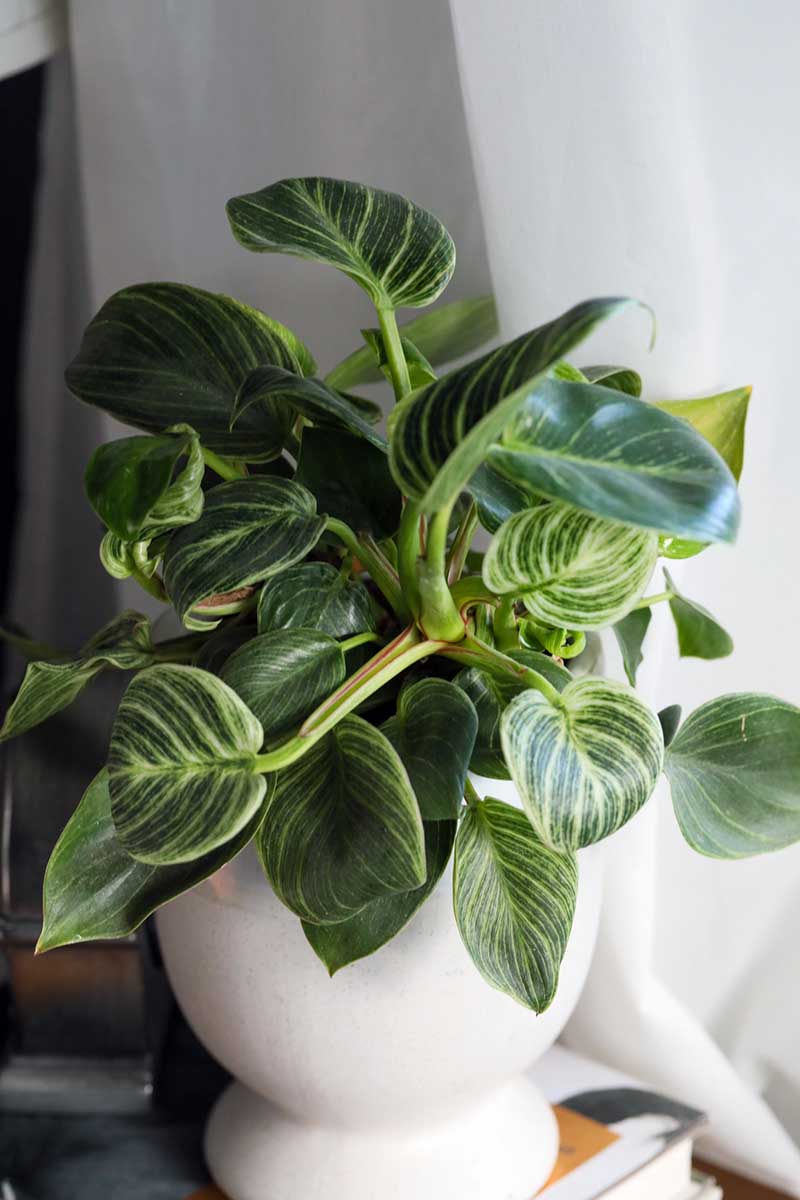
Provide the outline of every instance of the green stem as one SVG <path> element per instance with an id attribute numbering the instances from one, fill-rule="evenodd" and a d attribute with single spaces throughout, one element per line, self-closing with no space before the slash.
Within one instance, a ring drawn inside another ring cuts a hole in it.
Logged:
<path id="1" fill-rule="evenodd" d="M 497 649 L 501 651 L 508 651 L 519 647 L 519 632 L 516 618 L 514 597 L 506 596 L 501 601 L 495 611 L 493 623 L 493 628 Z"/>
<path id="2" fill-rule="evenodd" d="M 637 602 L 630 611 L 635 611 L 641 609 L 646 608 L 658 603 L 671 600 L 675 598 L 673 592 L 668 590 L 663 592 L 646 597 Z"/>
<path id="3" fill-rule="evenodd" d="M 537 671 L 518 662 L 499 651 L 472 637 L 468 637 L 458 644 L 439 651 L 445 656 L 464 665 L 474 665 L 498 675 L 511 676 L 521 683 L 538 691 L 556 707 L 561 707 L 563 703 L 557 689 Z"/>
<path id="4" fill-rule="evenodd" d="M 438 640 L 457 642 L 465 635 L 465 626 L 448 587 L 446 565 L 447 537 L 452 504 L 433 515 L 429 525 L 425 557 L 417 561 L 417 575 L 421 600 L 419 620 L 428 637 Z"/>
<path id="5" fill-rule="evenodd" d="M 468 776 L 465 780 L 464 793 L 467 804 L 470 808 L 475 807 L 481 803 L 481 798 Z"/>
<path id="6" fill-rule="evenodd" d="M 488 589 L 480 576 L 471 575 L 460 578 L 451 588 L 451 594 L 455 603 L 464 617 L 468 609 L 477 604 L 485 604 L 495 607 L 500 603 L 500 597 Z"/>
<path id="7" fill-rule="evenodd" d="M 419 583 L 417 572 L 417 565 L 422 553 L 422 542 L 421 531 L 422 515 L 421 510 L 415 502 L 406 500 L 397 537 L 398 567 L 400 586 L 414 618 L 418 618 L 421 610 Z"/>
<path id="8" fill-rule="evenodd" d="M 459 579 L 478 524 L 477 506 L 471 502 L 466 514 L 462 520 L 451 547 L 447 561 L 447 578 L 448 584 L 453 585 Z"/>
<path id="9" fill-rule="evenodd" d="M 371 632 L 364 632 L 344 640 L 339 643 L 341 650 L 346 653 L 360 645 L 368 643 L 374 643 L 380 645 L 385 644 L 383 639 L 378 634 Z"/>
<path id="10" fill-rule="evenodd" d="M 240 464 L 224 460 L 216 453 L 202 446 L 202 456 L 206 465 L 225 480 L 233 480 L 242 478 L 246 476 L 246 469 Z"/>
<path id="11" fill-rule="evenodd" d="M 395 398 L 398 402 L 411 391 L 411 386 L 409 373 L 394 310 L 378 308 L 377 314 L 395 394 Z"/>
<path id="12" fill-rule="evenodd" d="M 390 562 L 382 553 L 376 542 L 370 536 L 359 536 L 343 521 L 328 517 L 326 528 L 340 539 L 346 547 L 362 564 L 385 597 L 400 620 L 407 621 L 412 618 L 401 587 L 399 576 Z"/>

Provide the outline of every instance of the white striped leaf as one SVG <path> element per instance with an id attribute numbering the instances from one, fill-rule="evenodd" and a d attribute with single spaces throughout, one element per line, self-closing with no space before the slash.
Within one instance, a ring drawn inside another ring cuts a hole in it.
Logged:
<path id="1" fill-rule="evenodd" d="M 476 666 L 460 671 L 453 682 L 463 690 L 472 702 L 478 717 L 478 728 L 470 768 L 480 775 L 497 779 L 509 779 L 510 774 L 503 755 L 500 734 L 502 713 L 513 698 L 529 688 L 527 683 L 517 681 L 509 674 L 496 674 Z M 561 692 L 572 679 L 570 672 L 548 655 L 525 649 L 507 651 L 507 656 L 524 666 L 536 670 Z"/>
<path id="2" fill-rule="evenodd" d="M 235 238 L 249 250 L 284 253 L 335 266 L 361 285 L 378 308 L 420 307 L 432 302 L 447 286 L 455 265 L 455 246 L 445 227 L 433 215 L 399 195 L 351 182 L 319 177 L 285 179 L 258 191 L 228 200 L 227 212 Z"/>
<path id="3" fill-rule="evenodd" d="M 735 859 L 780 849 L 800 840 L 800 708 L 769 695 L 746 693 L 726 695 L 702 705 L 687 718 L 667 750 L 665 768 L 670 782 L 675 814 L 684 837 L 694 850 L 714 858 Z"/>
<path id="4" fill-rule="evenodd" d="M 493 538 L 483 564 L 483 580 L 494 592 L 521 596 L 530 614 L 547 625 L 585 630 L 602 628 L 622 618 L 641 595 L 649 580 L 657 559 L 658 543 L 656 534 L 596 517 L 563 504 L 553 503 L 512 515 Z"/>
<path id="5" fill-rule="evenodd" d="M 628 822 L 650 797 L 663 764 L 663 738 L 659 721 L 627 685 L 590 676 L 573 681 L 562 691 L 558 707 L 531 689 L 512 700 L 502 715 L 501 736 L 504 755 L 527 815 L 542 842 L 556 850 L 576 849 L 600 841 Z"/>
<path id="6" fill-rule="evenodd" d="M 707 660 L 717 659 L 730 655 L 734 648 L 732 638 L 727 632 L 704 607 L 681 594 L 668 571 L 664 568 L 664 576 L 667 587 L 672 594 L 669 603 L 678 638 L 679 653 L 681 657 L 695 657 Z"/>
<path id="7" fill-rule="evenodd" d="M 458 301 L 443 305 L 400 326 L 401 336 L 409 340 L 433 367 L 465 356 L 495 336 L 498 331 L 497 313 L 493 295 Z M 339 389 L 347 389 L 367 383 L 380 382 L 383 376 L 374 355 L 368 346 L 357 350 L 336 366 L 325 378 L 328 384 Z"/>
<path id="8" fill-rule="evenodd" d="M 336 638 L 343 638 L 374 630 L 375 624 L 369 592 L 361 581 L 345 577 L 332 564 L 320 562 L 304 562 L 288 569 L 267 583 L 261 593 L 258 606 L 258 628 L 261 633 L 292 628 L 317 629 Z"/>
<path id="9" fill-rule="evenodd" d="M 303 922 L 304 933 L 314 951 L 327 968 L 331 977 L 344 966 L 374 953 L 400 932 L 408 923 L 429 897 L 441 877 L 450 858 L 457 827 L 456 820 L 425 821 L 425 849 L 427 868 L 427 879 L 423 885 L 405 892 L 391 893 L 371 901 L 346 921 L 323 925 Z"/>
<path id="10" fill-rule="evenodd" d="M 556 853 L 540 843 L 523 812 L 490 797 L 468 809 L 460 824 L 456 839 L 454 877 L 454 908 L 460 935 L 478 970 L 488 983 L 538 1014 L 546 1010 L 556 995 L 560 968 L 571 931 L 577 895 L 578 864 L 572 853 Z"/>
<path id="11" fill-rule="evenodd" d="M 150 914 L 167 902 L 202 881 L 228 862 L 251 840 L 263 816 L 263 805 L 245 827 L 230 841 L 192 862 L 161 867 L 134 859 L 121 847 L 111 818 L 107 771 L 105 767 L 93 780 L 57 842 L 46 868 L 43 893 L 44 921 L 36 952 L 79 942 L 124 937 L 135 931 Z"/>
<path id="12" fill-rule="evenodd" d="M 266 787 L 265 778 L 256 771 L 256 756 L 264 739 L 260 724 L 232 689 L 211 674 L 190 666 L 160 665 L 141 672 L 129 686 L 119 706 L 112 732 L 108 761 L 112 819 L 121 845 L 134 857 L 144 862 L 165 865 L 192 861 L 234 838 L 250 821 L 262 803 Z"/>
<path id="13" fill-rule="evenodd" d="M 444 679 L 424 678 L 403 688 L 398 698 L 396 714 L 381 726 L 381 730 L 396 749 L 407 771 L 424 821 L 455 819 L 462 807 L 467 772 L 477 733 L 478 717 L 466 693 Z"/>
<path id="14" fill-rule="evenodd" d="M 356 404 L 318 379 L 304 377 L 278 366 L 261 366 L 252 371 L 243 382 L 236 396 L 231 416 L 232 429 L 246 413 L 250 413 L 253 421 L 257 422 L 262 413 L 269 427 L 273 419 L 274 406 L 283 402 L 315 424 L 340 426 L 385 450 L 386 441 L 363 416 Z"/>
<path id="15" fill-rule="evenodd" d="M 99 558 L 104 568 L 113 579 L 124 579 L 130 577 L 136 566 L 133 554 L 133 544 L 126 541 L 108 530 L 101 540 L 99 548 Z"/>
<path id="16" fill-rule="evenodd" d="M 206 493 L 204 511 L 199 520 L 175 534 L 167 546 L 164 557 L 164 582 L 178 615 L 184 621 L 190 609 L 216 594 L 224 594 L 269 578 L 302 559 L 316 543 L 325 528 L 325 518 L 317 514 L 315 500 L 309 491 L 294 481 L 276 477 L 260 476 L 223 483 Z"/>
<path id="17" fill-rule="evenodd" d="M 708 541 L 733 541 L 739 524 L 739 499 L 735 481 L 725 461 L 688 423 L 634 397 L 601 386 L 549 379 L 527 398 L 504 433 L 500 444 L 488 449 L 488 462 L 501 474 L 521 486 L 604 517 L 666 533 Z"/>
<path id="18" fill-rule="evenodd" d="M 313 373 L 313 359 L 293 333 L 262 313 L 229 297 L 174 283 L 149 283 L 123 289 L 106 301 L 85 332 L 78 354 L 66 371 L 67 386 L 77 398 L 112 414 L 123 422 L 156 434 L 182 421 L 190 424 L 198 433 L 204 446 L 227 457 L 255 462 L 278 456 L 295 417 L 286 405 L 275 407 L 269 427 L 263 417 L 244 416 L 232 432 L 230 421 L 235 396 L 246 377 L 257 365 L 274 364 L 295 372 Z"/>
<path id="19" fill-rule="evenodd" d="M 294 763 L 277 773 L 276 789 L 256 842 L 267 877 L 279 898 L 302 919 L 317 925 L 347 920 L 371 901 L 387 893 L 404 892 L 422 885 L 426 877 L 423 825 L 408 775 L 391 743 L 375 728 L 359 717 L 349 715 Z"/>
<path id="20" fill-rule="evenodd" d="M 295 628 L 274 631 L 257 636 L 232 653 L 222 668 L 221 677 L 237 694 L 261 723 L 265 738 L 269 739 L 288 731 L 310 713 L 318 703 L 335 690 L 345 677 L 345 656 L 338 642 L 327 634 L 311 629 Z"/>
<path id="21" fill-rule="evenodd" d="M 531 392 L 570 349 L 581 342 L 603 320 L 633 302 L 622 298 L 584 301 L 555 320 L 494 350 L 408 397 L 394 409 L 389 420 L 391 469 L 402 493 L 418 501 L 427 514 L 443 508 L 459 494 L 484 459 L 488 447 L 497 440 Z"/>
<path id="22" fill-rule="evenodd" d="M 17 694 L 7 712 L 0 734 L 0 742 L 28 731 L 71 704 L 98 673 L 109 667 L 124 670 L 131 670 L 151 664 L 155 659 L 149 619 L 138 612 L 127 610 L 100 630 L 84 647 L 74 659 L 50 661 L 38 659 L 29 663 Z"/>

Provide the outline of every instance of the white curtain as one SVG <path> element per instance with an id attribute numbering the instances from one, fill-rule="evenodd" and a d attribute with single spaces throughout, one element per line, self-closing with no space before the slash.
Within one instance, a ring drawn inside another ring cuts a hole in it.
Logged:
<path id="1" fill-rule="evenodd" d="M 631 316 L 604 330 L 583 359 L 629 363 L 643 369 L 652 395 L 679 397 L 749 382 L 756 386 L 742 490 L 746 517 L 737 550 L 712 550 L 685 566 L 681 579 L 738 638 L 731 661 L 674 664 L 671 633 L 659 622 L 651 637 L 645 688 L 658 704 L 681 700 L 688 708 L 726 689 L 761 689 L 797 699 L 798 648 L 791 638 L 796 601 L 797 453 L 800 413 L 792 382 L 797 305 L 790 285 L 800 250 L 796 210 L 800 170 L 794 142 L 800 15 L 792 0 L 708 0 L 664 5 L 651 0 L 452 0 L 452 26 L 446 0 L 291 0 L 72 0 L 71 23 L 91 307 L 123 284 L 155 277 L 183 280 L 243 297 L 285 321 L 313 346 L 323 367 L 349 351 L 372 316 L 361 292 L 335 273 L 280 257 L 248 255 L 231 241 L 223 211 L 226 197 L 286 175 L 326 172 L 404 191 L 443 216 L 460 248 L 453 297 L 483 292 L 494 280 L 505 334 L 511 335 L 589 295 L 627 292 L 648 300 L 659 313 L 659 340 L 648 356 L 646 322 Z M 798 926 L 795 901 L 800 849 L 736 865 L 698 860 L 683 846 L 663 795 L 617 841 L 596 966 L 569 1033 L 574 1043 L 711 1110 L 716 1152 L 800 1196 L 800 1157 L 787 1131 L 800 1135 L 800 1047 L 797 1034 Z M 86 308 L 79 274 L 72 283 L 76 312 Z M 46 501 L 53 514 L 62 494 L 53 490 Z M 462 109 L 456 48 L 469 122 Z"/>

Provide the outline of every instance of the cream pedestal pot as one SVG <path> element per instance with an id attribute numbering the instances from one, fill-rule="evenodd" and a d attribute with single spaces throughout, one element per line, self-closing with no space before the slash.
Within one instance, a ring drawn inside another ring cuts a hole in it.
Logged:
<path id="1" fill-rule="evenodd" d="M 550 1174 L 557 1152 L 557 1130 L 551 1109 L 524 1073 L 556 1039 L 580 994 L 593 950 L 601 897 L 602 847 L 581 851 L 578 906 L 555 1002 L 539 1017 L 484 983 L 463 947 L 452 914 L 451 868 L 411 923 L 375 955 L 344 968 L 332 980 L 305 940 L 299 921 L 275 897 L 264 878 L 253 846 L 231 863 L 158 913 L 158 930 L 169 977 L 185 1016 L 208 1049 L 236 1077 L 212 1111 L 206 1134 L 206 1157 L 214 1180 L 234 1200 L 529 1200 Z M 501 799 L 515 800 L 512 784 L 480 780 L 478 788 Z"/>

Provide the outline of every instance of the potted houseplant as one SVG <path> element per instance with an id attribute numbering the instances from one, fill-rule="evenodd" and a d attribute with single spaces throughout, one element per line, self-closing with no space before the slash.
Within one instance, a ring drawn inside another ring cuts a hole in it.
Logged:
<path id="1" fill-rule="evenodd" d="M 127 611 L 70 658 L 17 639 L 32 659 L 1 736 L 20 734 L 66 705 L 103 669 L 134 671 L 116 715 L 106 767 L 91 784 L 55 848 L 45 877 L 42 949 L 129 933 L 161 905 L 160 934 L 172 980 L 194 1027 L 239 1078 L 217 1107 L 207 1138 L 212 1171 L 234 1199 L 528 1196 L 545 1180 L 556 1151 L 552 1118 L 520 1072 L 557 1034 L 579 990 L 591 950 L 600 876 L 596 845 L 635 816 L 666 771 L 680 828 L 693 849 L 727 859 L 783 847 L 800 836 L 800 710 L 780 699 L 747 693 L 721 697 L 681 720 L 679 708 L 653 714 L 632 689 L 653 604 L 670 604 L 682 653 L 710 659 L 731 652 L 729 635 L 664 572 L 664 588 L 646 595 L 658 559 L 686 558 L 736 534 L 748 388 L 700 400 L 647 403 L 632 369 L 572 366 L 572 354 L 592 329 L 633 302 L 618 298 L 592 300 L 438 378 L 434 368 L 472 351 L 495 333 L 492 301 L 456 302 L 398 327 L 396 309 L 430 305 L 450 281 L 456 250 L 441 222 L 403 197 L 356 184 L 313 177 L 283 181 L 228 203 L 232 233 L 247 250 L 286 253 L 336 266 L 367 292 L 378 313 L 363 346 L 321 378 L 308 347 L 281 323 L 231 298 L 172 283 L 143 283 L 112 295 L 89 326 L 66 380 L 76 397 L 144 432 L 99 447 L 86 470 L 87 496 L 105 527 L 100 553 L 106 569 L 173 607 L 183 632 L 158 639 L 144 615 Z M 572 669 L 595 630 L 616 633 L 629 685 Z M 396 395 L 386 438 L 376 429 L 381 410 L 353 389 L 386 376 Z"/>

